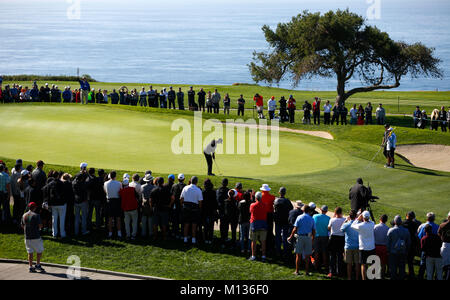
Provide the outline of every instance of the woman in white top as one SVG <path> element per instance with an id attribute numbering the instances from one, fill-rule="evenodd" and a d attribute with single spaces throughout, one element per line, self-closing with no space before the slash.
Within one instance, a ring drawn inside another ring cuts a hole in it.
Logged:
<path id="1" fill-rule="evenodd" d="M 331 233 L 328 246 L 329 250 L 330 259 L 329 272 L 328 277 L 330 277 L 343 274 L 344 266 L 343 258 L 345 242 L 345 234 L 340 229 L 345 220 L 342 215 L 342 207 L 336 207 L 333 218 L 331 218 L 328 225 L 328 229 Z"/>

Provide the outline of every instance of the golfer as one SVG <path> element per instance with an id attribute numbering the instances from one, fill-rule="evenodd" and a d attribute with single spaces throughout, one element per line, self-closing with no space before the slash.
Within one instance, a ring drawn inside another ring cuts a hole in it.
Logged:
<path id="1" fill-rule="evenodd" d="M 387 162 L 385 166 L 387 168 L 394 168 L 394 158 L 397 139 L 392 127 L 389 126 L 391 125 L 386 124 L 385 127 L 385 131 L 382 146 L 384 146 L 384 154 L 387 160 Z"/>
<path id="2" fill-rule="evenodd" d="M 212 140 L 204 149 L 204 153 L 206 160 L 208 168 L 208 175 L 211 176 L 215 176 L 212 172 L 213 158 L 215 161 L 215 151 L 218 144 L 222 144 L 223 141 L 222 138 L 217 139 L 219 140 Z"/>

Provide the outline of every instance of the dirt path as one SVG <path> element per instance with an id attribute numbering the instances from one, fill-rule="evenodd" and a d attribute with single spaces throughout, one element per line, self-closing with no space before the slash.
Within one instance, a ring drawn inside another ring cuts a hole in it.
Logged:
<path id="1" fill-rule="evenodd" d="M 415 166 L 434 170 L 450 172 L 450 146 L 430 144 L 417 144 L 413 145 L 400 145 L 396 148 L 396 152 L 400 154 L 406 158 L 411 164 Z"/>

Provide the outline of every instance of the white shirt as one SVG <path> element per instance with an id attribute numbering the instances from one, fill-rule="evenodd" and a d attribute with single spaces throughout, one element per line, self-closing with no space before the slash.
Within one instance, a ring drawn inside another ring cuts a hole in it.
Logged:
<path id="1" fill-rule="evenodd" d="M 356 221 L 352 223 L 351 228 L 355 230 L 359 233 L 359 249 L 362 250 L 369 251 L 375 249 L 374 227 L 375 225 L 372 221 L 364 222 L 360 222 Z"/>
<path id="2" fill-rule="evenodd" d="M 332 108 L 331 104 L 325 104 L 324 107 L 324 113 L 330 113 Z"/>
<path id="3" fill-rule="evenodd" d="M 390 149 L 396 148 L 396 136 L 394 132 L 392 132 L 390 136 L 389 135 L 386 145 L 386 149 L 388 150 L 392 150 Z"/>
<path id="4" fill-rule="evenodd" d="M 180 198 L 184 198 L 183 202 L 189 202 L 197 204 L 201 201 L 203 200 L 202 190 L 195 185 L 191 184 L 189 185 L 184 187 L 181 193 Z"/>
<path id="5" fill-rule="evenodd" d="M 135 188 L 135 190 L 138 194 L 139 195 L 139 199 L 141 199 L 142 193 L 142 187 L 140 183 L 134 181 L 130 183 L 129 182 L 129 186 Z"/>
<path id="6" fill-rule="evenodd" d="M 110 180 L 104 183 L 104 189 L 106 193 L 107 199 L 115 199 L 120 198 L 119 195 L 119 191 L 121 190 L 122 186 L 122 185 L 119 181 L 110 179 L 112 180 Z"/>
<path id="7" fill-rule="evenodd" d="M 204 152 L 207 154 L 212 155 L 212 153 L 214 153 L 216 149 L 218 144 L 216 140 L 215 143 L 215 144 L 216 145 L 212 146 L 212 142 L 210 143 L 204 148 Z"/>
<path id="8" fill-rule="evenodd" d="M 339 218 L 331 218 L 328 225 L 329 226 L 331 230 L 330 231 L 331 235 L 342 236 L 343 236 L 346 234 L 340 230 L 340 229 L 342 225 L 345 221 L 345 218 L 341 218 L 343 217 Z"/>
<path id="9" fill-rule="evenodd" d="M 268 110 L 271 111 L 275 111 L 276 107 L 276 101 L 271 99 L 269 99 L 267 103 L 268 105 Z"/>
<path id="10" fill-rule="evenodd" d="M 357 115 L 357 109 L 356 108 L 352 108 L 351 110 L 350 108 L 350 114 L 352 118 L 356 118 L 357 117 L 356 113 Z"/>

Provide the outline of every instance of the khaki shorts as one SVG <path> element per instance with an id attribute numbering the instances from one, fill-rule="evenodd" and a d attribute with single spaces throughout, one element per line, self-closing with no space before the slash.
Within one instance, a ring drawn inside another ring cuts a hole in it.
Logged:
<path id="1" fill-rule="evenodd" d="M 25 239 L 25 244 L 27 253 L 31 254 L 35 252 L 38 253 L 43 253 L 44 249 L 43 245 L 43 241 L 40 237 L 39 239 Z"/>
<path id="2" fill-rule="evenodd" d="M 264 241 L 266 240 L 267 236 L 267 230 L 257 230 L 255 231 L 251 231 L 251 240 L 256 242 L 257 240 Z"/>
<path id="3" fill-rule="evenodd" d="M 345 249 L 344 256 L 344 261 L 347 263 L 355 264 L 359 264 L 360 262 L 360 254 L 359 249 Z"/>

